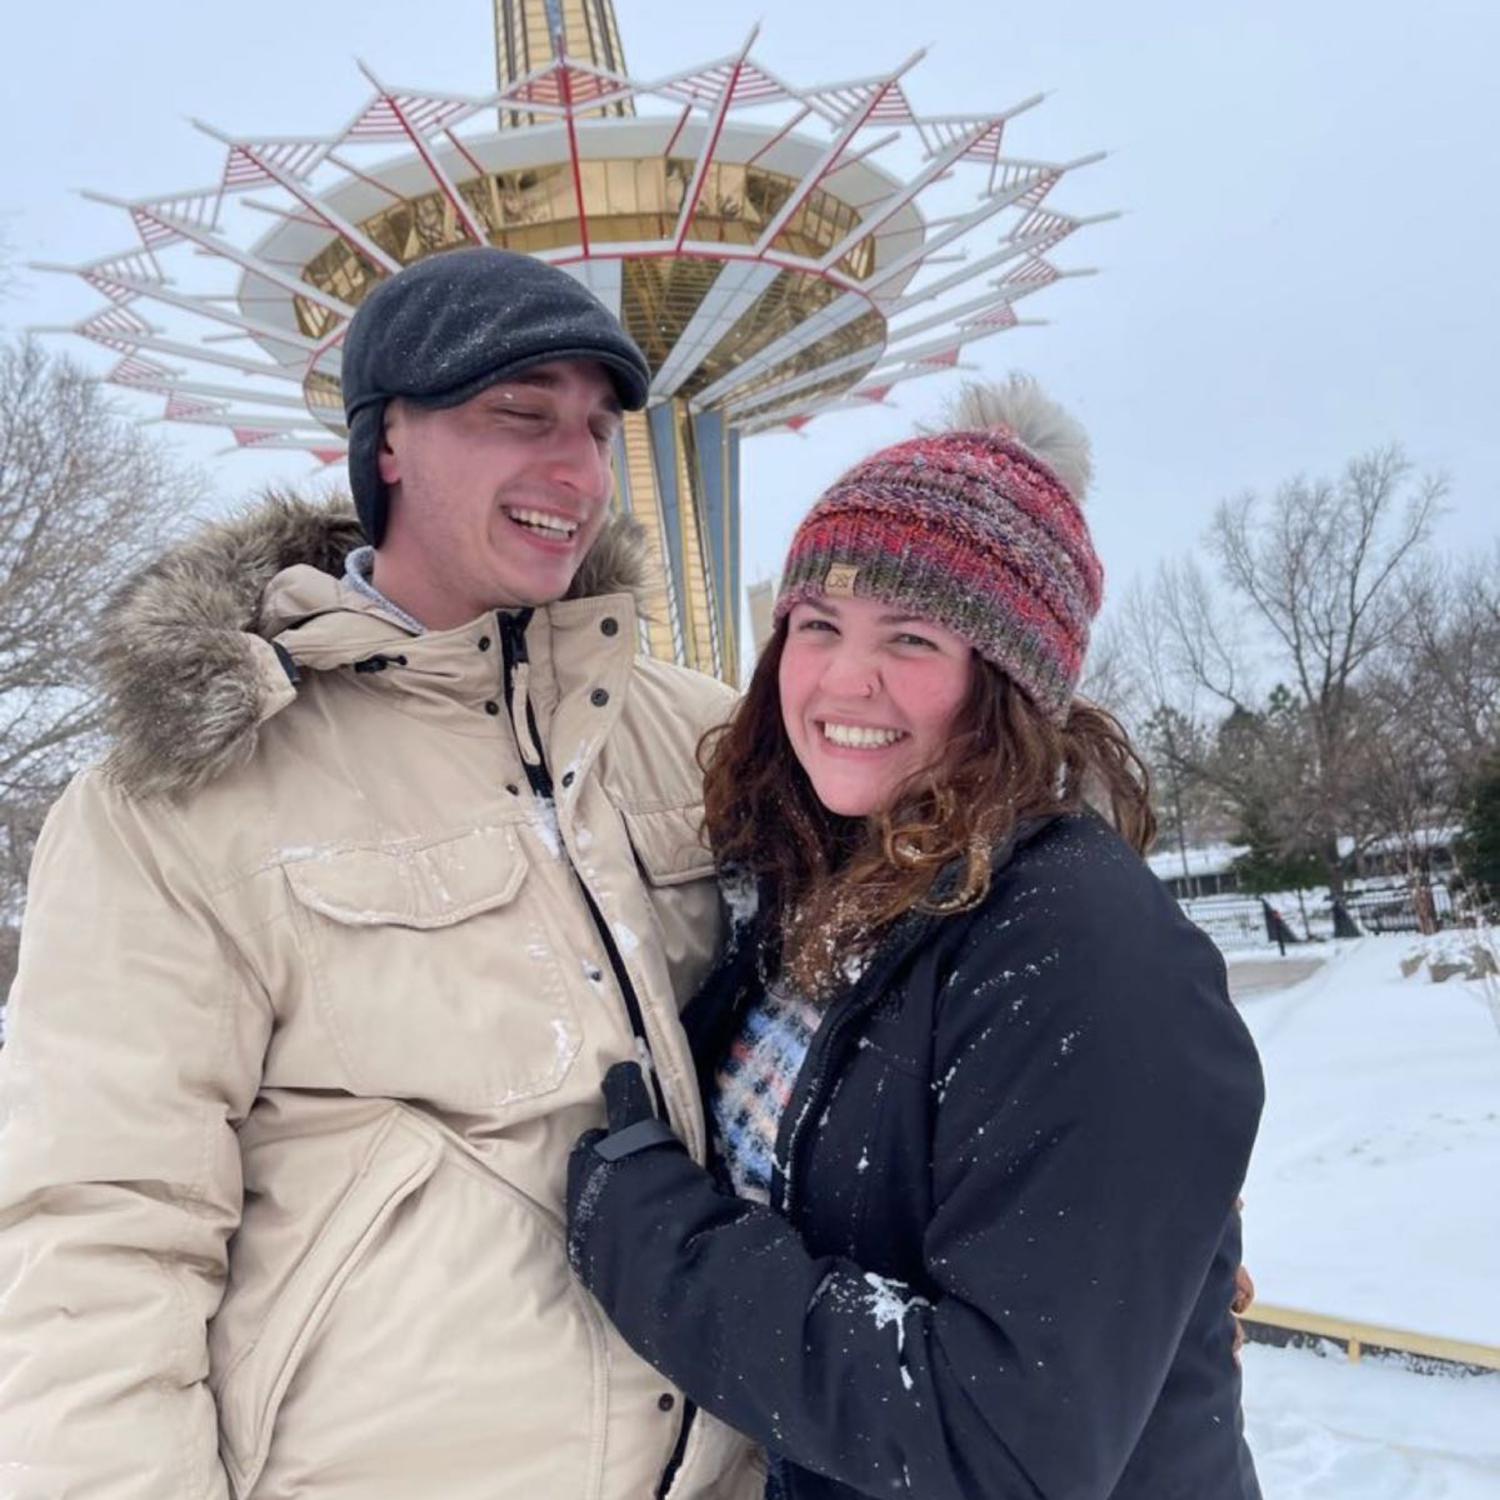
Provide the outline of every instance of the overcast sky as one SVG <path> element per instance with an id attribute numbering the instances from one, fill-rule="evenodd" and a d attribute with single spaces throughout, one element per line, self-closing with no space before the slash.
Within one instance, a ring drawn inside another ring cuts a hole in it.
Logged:
<path id="1" fill-rule="evenodd" d="M 1252 4 L 1167 0 L 1005 6 L 965 0 L 864 0 L 860 3 L 616 0 L 630 71 L 648 77 L 737 50 L 755 19 L 764 25 L 754 53 L 789 81 L 809 85 L 894 67 L 919 45 L 932 49 L 906 82 L 919 110 L 979 112 L 1052 91 L 1007 137 L 1010 152 L 1061 161 L 1102 148 L 1110 159 L 1064 180 L 1049 202 L 1072 213 L 1125 209 L 1124 219 L 1079 232 L 1055 254 L 1060 266 L 1098 266 L 1099 277 L 1058 284 L 1021 309 L 1051 321 L 979 344 L 965 355 L 989 373 L 1029 369 L 1088 424 L 1099 470 L 1090 513 L 1113 593 L 1199 537 L 1216 499 L 1297 473 L 1333 473 L 1349 455 L 1399 439 L 1419 466 L 1447 471 L 1455 489 L 1439 540 L 1454 551 L 1487 546 L 1500 530 L 1500 299 L 1493 286 L 1500 233 L 1500 7 L 1491 0 L 1265 0 Z M 73 322 L 99 304 L 81 281 L 27 272 L 28 260 L 82 261 L 126 246 L 124 216 L 76 197 L 83 186 L 128 197 L 200 187 L 217 178 L 222 150 L 186 123 L 197 115 L 233 133 L 316 134 L 339 128 L 369 92 L 355 55 L 392 83 L 480 94 L 494 85 L 489 0 L 312 5 L 303 0 L 259 0 L 253 8 L 185 0 L 77 1 L 23 6 L 8 18 L 0 213 L 14 278 L 0 324 Z M 744 466 L 746 579 L 775 573 L 796 518 L 849 461 L 935 418 L 952 376 L 897 387 L 898 407 L 822 418 L 801 435 L 767 434 L 746 444 Z M 271 480 L 307 481 L 315 468 L 297 456 L 260 454 L 211 461 L 213 488 L 232 500 Z M 111 359 L 80 340 L 51 340 L 102 371 Z M 198 458 L 224 445 L 187 430 L 178 443 Z"/>

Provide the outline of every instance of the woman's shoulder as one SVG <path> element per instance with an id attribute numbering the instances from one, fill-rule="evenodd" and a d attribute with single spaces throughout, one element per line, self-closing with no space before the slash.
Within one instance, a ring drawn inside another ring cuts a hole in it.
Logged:
<path id="1" fill-rule="evenodd" d="M 1135 850 L 1098 815 L 1086 812 L 1059 816 L 1024 830 L 1010 853 L 997 868 L 986 900 L 972 913 L 953 959 L 952 989 L 963 992 L 971 979 L 980 985 L 996 973 L 1027 974 L 1044 989 L 1059 994 L 1074 990 L 1091 991 L 1100 981 L 1147 996 L 1153 1010 L 1189 989 L 1223 990 L 1223 960 L 1209 938 L 1186 918 L 1175 900 Z"/>
<path id="2" fill-rule="evenodd" d="M 1220 1090 L 1237 1088 L 1249 1115 L 1259 1108 L 1259 1073 L 1252 1043 L 1229 996 L 1223 958 L 1205 934 L 1186 919 L 1167 890 L 1128 844 L 1098 818 L 1086 815 L 1059 819 L 1030 835 L 997 875 L 990 894 L 946 959 L 935 1014 L 936 1063 L 943 1067 L 969 1055 L 990 1059 L 985 1069 L 999 1089 L 1033 1066 L 1052 1071 L 1065 1059 L 1072 1075 L 1102 1088 L 1124 1060 L 1134 1059 L 1131 1080 L 1150 1074 L 1158 1087 L 1193 1092 L 1205 1078 Z"/>
<path id="3" fill-rule="evenodd" d="M 1086 811 L 1053 817 L 1023 828 L 1011 849 L 1000 856 L 983 912 L 1005 918 L 1026 910 L 1065 925 L 1117 930 L 1124 916 L 1169 920 L 1180 916 L 1180 909 L 1141 855 L 1097 813 Z"/>

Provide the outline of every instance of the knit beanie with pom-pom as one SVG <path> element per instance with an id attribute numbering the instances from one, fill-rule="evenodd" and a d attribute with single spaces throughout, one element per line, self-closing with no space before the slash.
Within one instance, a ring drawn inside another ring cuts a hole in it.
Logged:
<path id="1" fill-rule="evenodd" d="M 1103 574 L 1081 507 L 1091 474 L 1088 438 L 1080 426 L 1027 377 L 1014 375 L 1002 385 L 967 385 L 948 413 L 951 430 L 928 432 L 880 451 L 851 469 L 820 497 L 793 537 L 775 610 L 779 620 L 800 600 L 829 596 L 872 598 L 951 628 L 1011 679 L 1053 720 L 1065 720 L 1081 674 L 1091 626 L 1102 601 Z"/>

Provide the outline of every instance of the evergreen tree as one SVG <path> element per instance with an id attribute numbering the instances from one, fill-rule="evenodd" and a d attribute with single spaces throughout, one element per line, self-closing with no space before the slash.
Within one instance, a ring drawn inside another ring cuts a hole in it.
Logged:
<path id="1" fill-rule="evenodd" d="M 1249 845 L 1246 852 L 1235 860 L 1234 867 L 1244 890 L 1257 895 L 1279 891 L 1312 889 L 1325 883 L 1325 869 L 1317 855 L 1305 848 L 1287 845 L 1272 832 L 1272 820 L 1265 808 L 1252 805 L 1242 809 L 1242 822 L 1237 841 Z"/>
<path id="2" fill-rule="evenodd" d="M 1491 901 L 1500 900 L 1500 751 L 1495 751 L 1482 762 L 1466 810 L 1464 831 L 1456 851 L 1465 878 L 1479 887 Z"/>

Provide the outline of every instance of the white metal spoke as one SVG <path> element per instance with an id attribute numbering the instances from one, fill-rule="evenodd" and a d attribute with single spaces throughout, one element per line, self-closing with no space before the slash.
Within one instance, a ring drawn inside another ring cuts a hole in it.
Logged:
<path id="1" fill-rule="evenodd" d="M 375 264 L 389 273 L 394 273 L 401 268 L 399 263 L 329 205 L 321 202 L 305 184 L 280 167 L 270 156 L 259 151 L 255 146 L 235 141 L 196 118 L 192 123 L 201 131 L 229 147 L 232 157 L 236 151 L 253 163 L 268 180 L 282 187 L 307 208 L 315 217 L 337 233 Z"/>
<path id="2" fill-rule="evenodd" d="M 722 90 L 710 114 L 705 140 L 684 198 L 673 236 L 674 248 L 681 249 L 693 216 L 696 211 L 708 170 L 712 163 L 729 109 L 733 102 L 746 59 L 760 29 L 756 25 L 751 31 L 725 82 Z"/>
<path id="3" fill-rule="evenodd" d="M 388 91 L 362 62 L 360 67 L 374 87 L 379 90 L 384 103 L 412 144 L 426 168 L 450 203 L 466 231 L 477 245 L 488 244 L 488 236 L 438 160 L 423 132 L 418 126 L 414 112 L 409 112 L 397 97 Z M 452 122 L 446 118 L 440 118 L 439 125 L 446 126 Z"/>
<path id="4" fill-rule="evenodd" d="M 84 279 L 106 303 L 70 330 L 119 356 L 106 380 L 166 399 L 166 419 L 229 429 L 237 446 L 301 450 L 326 463 L 345 449 L 337 384 L 342 336 L 370 282 L 457 238 L 488 244 L 488 224 L 469 198 L 475 181 L 516 198 L 503 212 L 524 245 L 552 213 L 568 232 L 543 239 L 532 253 L 567 270 L 627 320 L 651 318 L 652 405 L 676 399 L 699 371 L 714 371 L 689 408 L 718 414 L 742 433 L 802 427 L 815 416 L 877 404 L 905 382 L 959 366 L 960 350 L 1020 322 L 1014 306 L 1064 276 L 1047 259 L 1061 242 L 1107 215 L 1075 216 L 1043 205 L 1064 175 L 1096 157 L 1062 164 L 1006 154 L 1015 119 L 1041 102 L 1039 94 L 996 113 L 923 112 L 911 82 L 921 51 L 891 71 L 802 87 L 782 78 L 754 55 L 758 27 L 735 53 L 653 79 L 638 79 L 568 52 L 557 37 L 542 65 L 479 96 L 389 87 L 360 63 L 374 91 L 333 134 L 231 134 L 193 122 L 225 148 L 220 180 L 211 187 L 126 201 L 94 195 L 128 220 L 138 242 L 125 252 L 61 269 Z M 611 168 L 604 194 L 598 162 L 635 161 L 638 173 L 685 154 L 694 158 L 683 197 L 670 217 L 632 209 Z M 719 167 L 782 175 L 794 184 L 750 231 L 734 227 L 733 197 L 712 188 Z M 645 290 L 640 261 L 719 261 L 714 275 L 654 278 L 663 295 Z M 560 168 L 572 178 L 566 209 L 533 210 L 529 184 Z M 146 305 L 202 321 L 219 332 L 178 332 L 146 321 Z M 538 130 L 481 133 L 495 117 L 539 121 Z M 977 189 L 977 202 L 950 197 L 930 216 L 945 183 Z M 217 369 L 259 382 L 244 389 L 211 377 Z M 225 267 L 236 279 L 216 284 L 204 265 Z M 393 162 L 376 154 L 394 143 L 405 154 Z M 233 339 L 255 340 L 253 351 L 222 346 Z"/>

